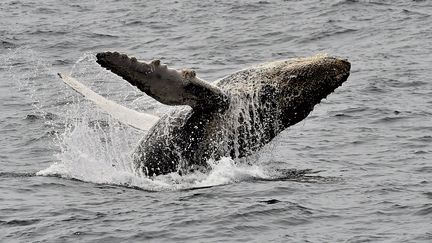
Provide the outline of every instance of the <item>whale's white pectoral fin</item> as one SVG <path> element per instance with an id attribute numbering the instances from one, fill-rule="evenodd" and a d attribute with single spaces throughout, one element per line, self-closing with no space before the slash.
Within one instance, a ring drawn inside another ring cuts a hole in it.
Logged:
<path id="1" fill-rule="evenodd" d="M 203 110 L 220 109 L 228 106 L 228 100 L 224 92 L 217 87 L 196 77 L 195 71 L 187 70 L 178 71 L 173 69 L 169 69 L 166 65 L 162 65 L 158 59 L 148 63 L 137 61 L 136 58 L 114 52 L 103 52 L 96 55 L 98 63 L 105 68 L 120 76 L 131 84 L 163 104 L 170 105 L 189 105 L 194 109 Z"/>
<path id="2" fill-rule="evenodd" d="M 116 119 L 123 123 L 131 126 L 141 130 L 148 131 L 159 119 L 159 117 L 153 115 L 142 113 L 136 111 L 123 106 L 105 98 L 100 95 L 96 93 L 86 86 L 75 79 L 65 74 L 57 73 L 63 81 L 73 89 L 95 104 Z"/>

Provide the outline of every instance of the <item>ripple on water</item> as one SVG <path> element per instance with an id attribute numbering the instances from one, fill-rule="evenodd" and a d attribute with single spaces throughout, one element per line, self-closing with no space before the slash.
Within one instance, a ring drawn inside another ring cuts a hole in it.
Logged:
<path id="1" fill-rule="evenodd" d="M 432 205 L 431 203 L 427 203 L 427 204 L 422 205 L 420 210 L 419 210 L 414 214 L 422 216 L 428 215 L 432 215 Z"/>
<path id="2" fill-rule="evenodd" d="M 4 221 L 0 220 L 0 224 L 3 224 L 4 226 L 8 226 L 12 227 L 17 226 L 27 226 L 35 224 L 40 222 L 42 220 L 40 219 L 16 219 L 12 220 Z"/>
<path id="3" fill-rule="evenodd" d="M 10 41 L 0 40 L 0 49 L 7 49 L 16 48 L 17 46 L 17 45 Z"/>

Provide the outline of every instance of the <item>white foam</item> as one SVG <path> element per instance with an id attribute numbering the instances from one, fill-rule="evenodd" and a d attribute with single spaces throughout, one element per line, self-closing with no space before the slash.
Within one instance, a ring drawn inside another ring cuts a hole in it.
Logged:
<path id="1" fill-rule="evenodd" d="M 198 183 L 199 186 L 208 186 L 226 184 L 253 179 L 259 178 L 261 179 L 266 178 L 264 179 L 271 178 L 265 172 L 264 168 L 257 165 L 249 165 L 239 164 L 230 158 L 224 157 L 217 161 L 210 160 L 209 163 L 212 169 L 208 175 L 208 176 Z"/>

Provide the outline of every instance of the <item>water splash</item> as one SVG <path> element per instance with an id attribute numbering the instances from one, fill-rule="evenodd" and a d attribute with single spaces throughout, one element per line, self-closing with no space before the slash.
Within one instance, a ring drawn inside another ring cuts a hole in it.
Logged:
<path id="1" fill-rule="evenodd" d="M 208 161 L 212 169 L 209 173 L 196 172 L 181 176 L 177 173 L 172 173 L 155 177 L 151 179 L 141 176 L 134 172 L 132 165 L 131 152 L 142 134 L 109 118 L 105 120 L 92 120 L 92 112 L 88 111 L 81 113 L 81 119 L 73 119 L 63 134 L 60 134 L 57 140 L 57 144 L 60 148 L 60 152 L 56 154 L 57 161 L 48 168 L 38 172 L 37 175 L 44 176 L 56 176 L 75 179 L 88 182 L 103 184 L 109 184 L 130 187 L 135 187 L 146 190 L 153 191 L 187 189 L 227 184 L 257 178 L 270 178 L 262 168 L 256 165 L 242 165 L 229 158 L 223 158 L 217 161 Z"/>

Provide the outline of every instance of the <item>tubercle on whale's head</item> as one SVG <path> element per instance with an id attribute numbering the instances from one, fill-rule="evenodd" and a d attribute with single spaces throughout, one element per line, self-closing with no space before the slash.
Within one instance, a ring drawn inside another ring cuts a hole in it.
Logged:
<path id="1" fill-rule="evenodd" d="M 337 88 L 345 82 L 350 74 L 351 64 L 345 59 L 330 57 L 326 55 L 319 55 L 312 57 L 286 61 L 278 65 L 276 83 L 280 93 L 279 98 L 279 106 L 281 110 L 280 119 L 284 127 L 292 125 L 304 119 L 312 110 L 315 105 L 319 103 Z"/>

